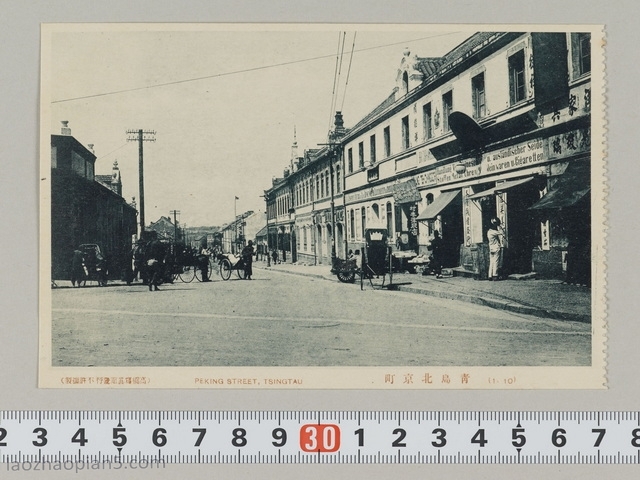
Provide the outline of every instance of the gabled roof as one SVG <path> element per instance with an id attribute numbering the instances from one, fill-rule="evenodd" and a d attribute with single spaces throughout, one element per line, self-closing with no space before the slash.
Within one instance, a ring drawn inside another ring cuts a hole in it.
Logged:
<path id="1" fill-rule="evenodd" d="M 419 71 L 424 75 L 424 80 L 432 79 L 436 75 L 444 73 L 468 56 L 481 48 L 494 37 L 501 34 L 498 32 L 477 32 L 475 33 L 442 57 L 419 57 L 415 67 Z M 397 87 L 392 94 L 348 130 L 347 134 L 353 131 L 357 131 L 361 126 L 365 125 L 372 119 L 384 111 L 396 102 Z"/>

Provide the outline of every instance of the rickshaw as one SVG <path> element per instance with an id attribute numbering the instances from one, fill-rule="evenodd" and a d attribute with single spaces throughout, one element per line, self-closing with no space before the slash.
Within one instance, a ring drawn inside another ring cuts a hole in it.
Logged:
<path id="1" fill-rule="evenodd" d="M 231 276 L 231 272 L 235 270 L 239 279 L 246 279 L 245 263 L 241 256 L 237 256 L 233 254 L 218 253 L 217 257 L 219 266 L 219 271 L 220 275 L 223 280 L 229 280 Z"/>
<path id="2" fill-rule="evenodd" d="M 345 283 L 354 283 L 357 276 L 360 277 L 361 290 L 363 287 L 364 279 L 368 280 L 372 287 L 385 288 L 386 276 L 389 273 L 389 281 L 388 288 L 392 283 L 392 273 L 390 248 L 387 243 L 387 229 L 365 229 L 365 244 L 359 257 L 357 255 L 345 260 L 337 258 L 334 261 L 332 268 L 332 273 L 335 273 L 339 281 Z M 375 286 L 372 280 L 382 278 L 382 284 Z"/>

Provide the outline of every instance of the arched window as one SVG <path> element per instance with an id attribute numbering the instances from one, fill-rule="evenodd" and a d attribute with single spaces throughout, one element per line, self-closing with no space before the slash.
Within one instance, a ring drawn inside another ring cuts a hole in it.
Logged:
<path id="1" fill-rule="evenodd" d="M 393 211 L 392 207 L 391 202 L 387 202 L 386 207 L 387 232 L 389 238 L 393 238 L 394 233 L 393 230 Z"/>
<path id="2" fill-rule="evenodd" d="M 429 205 L 433 203 L 434 199 L 434 197 L 432 193 L 430 193 L 426 195 L 426 201 L 427 205 Z"/>
<path id="3" fill-rule="evenodd" d="M 336 193 L 338 193 L 338 195 L 341 191 L 341 187 L 340 168 L 340 164 L 336 164 L 336 169 L 335 167 L 336 175 Z"/>
<path id="4" fill-rule="evenodd" d="M 408 73 L 405 71 L 403 74 L 402 80 L 403 92 L 404 94 L 408 94 L 409 90 L 409 84 Z"/>
<path id="5" fill-rule="evenodd" d="M 379 210 L 379 206 L 377 203 L 373 203 L 375 204 L 372 204 L 371 209 L 373 213 L 373 219 L 375 220 L 379 220 L 380 216 Z"/>

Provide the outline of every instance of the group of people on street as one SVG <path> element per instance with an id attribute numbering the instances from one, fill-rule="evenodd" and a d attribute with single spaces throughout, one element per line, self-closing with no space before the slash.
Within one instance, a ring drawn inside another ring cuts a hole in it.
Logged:
<path id="1" fill-rule="evenodd" d="M 487 237 L 489 248 L 489 261 L 488 280 L 495 281 L 502 279 L 503 262 L 505 242 L 505 233 L 498 218 L 495 217 L 490 220 L 490 227 L 487 232 Z M 434 274 L 436 278 L 442 278 L 442 270 L 444 262 L 445 250 L 445 243 L 438 230 L 435 230 L 429 245 L 431 252 L 429 259 L 429 270 Z"/>

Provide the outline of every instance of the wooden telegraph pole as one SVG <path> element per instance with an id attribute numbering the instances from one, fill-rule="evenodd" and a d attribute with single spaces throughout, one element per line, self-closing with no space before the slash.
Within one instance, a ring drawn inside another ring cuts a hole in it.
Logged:
<path id="1" fill-rule="evenodd" d="M 139 199 L 140 205 L 139 209 L 140 217 L 140 238 L 145 229 L 144 202 L 144 184 L 143 161 L 143 142 L 148 141 L 154 142 L 157 141 L 155 137 L 156 131 L 147 130 L 147 131 L 141 129 L 137 130 L 127 130 L 127 141 L 137 141 L 139 144 Z"/>

